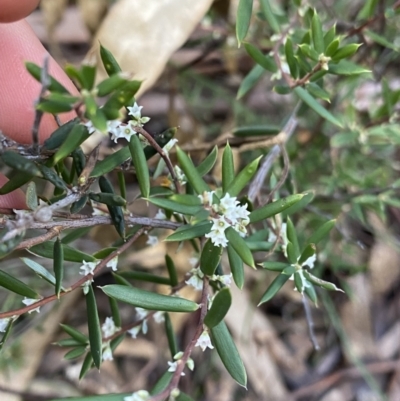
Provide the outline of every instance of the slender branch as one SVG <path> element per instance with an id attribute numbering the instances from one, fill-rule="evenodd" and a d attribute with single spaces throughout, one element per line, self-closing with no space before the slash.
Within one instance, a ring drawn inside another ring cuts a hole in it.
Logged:
<path id="1" fill-rule="evenodd" d="M 257 197 L 272 166 L 276 159 L 279 155 L 281 151 L 281 145 L 275 145 L 264 159 L 260 167 L 252 181 L 250 185 L 249 190 L 248 196 L 250 201 L 254 202 Z M 283 134 L 286 136 L 285 143 L 291 137 L 297 126 L 298 121 L 296 115 L 298 110 L 300 106 L 300 102 L 298 102 L 291 114 L 287 122 L 281 132 Z"/>
<path id="2" fill-rule="evenodd" d="M 44 242 L 49 240 L 59 235 L 63 228 L 59 226 L 55 226 L 46 232 L 46 233 L 36 237 L 27 239 L 28 240 L 23 241 L 17 245 L 14 249 L 15 250 L 26 249 Z"/>
<path id="3" fill-rule="evenodd" d="M 49 56 L 47 53 L 44 58 L 43 65 L 41 72 L 41 88 L 40 93 L 38 98 L 35 102 L 35 114 L 34 123 L 32 129 L 32 148 L 34 153 L 37 154 L 39 149 L 39 128 L 41 120 L 43 116 L 43 112 L 36 109 L 36 105 L 42 100 L 50 84 L 50 78 L 48 73 L 49 63 Z"/>
<path id="4" fill-rule="evenodd" d="M 316 338 L 314 330 L 314 322 L 312 316 L 311 310 L 307 299 L 305 295 L 303 293 L 302 295 L 302 301 L 305 312 L 308 327 L 310 339 L 315 350 L 320 350 L 320 347 Z"/>
<path id="5" fill-rule="evenodd" d="M 148 133 L 144 128 L 139 126 L 135 126 L 135 131 L 141 134 L 157 152 L 164 161 L 173 179 L 176 189 L 177 193 L 181 193 L 181 189 L 179 181 L 177 177 L 173 166 L 167 154 L 154 139 L 151 134 Z"/>
<path id="6" fill-rule="evenodd" d="M 177 361 L 177 367 L 167 388 L 160 393 L 150 398 L 149 401 L 162 401 L 171 394 L 172 391 L 177 388 L 183 371 L 190 356 L 198 340 L 204 329 L 203 324 L 207 311 L 207 301 L 209 285 L 207 276 L 204 276 L 203 281 L 203 287 L 201 299 L 201 309 L 199 321 L 194 335 L 192 339 L 186 348 L 183 354 L 182 358 Z"/>
<path id="7" fill-rule="evenodd" d="M 72 285 L 72 286 L 59 294 L 59 297 L 62 297 L 79 288 L 85 283 L 89 280 L 92 280 L 95 275 L 102 269 L 113 259 L 121 254 L 125 251 L 147 230 L 152 227 L 142 227 L 124 244 L 105 258 L 101 260 L 94 270 L 93 274 L 89 274 L 83 277 Z M 21 308 L 1 313 L 0 314 L 0 319 L 21 315 L 53 301 L 59 300 L 56 294 L 46 297 L 45 297 L 31 305 Z"/>

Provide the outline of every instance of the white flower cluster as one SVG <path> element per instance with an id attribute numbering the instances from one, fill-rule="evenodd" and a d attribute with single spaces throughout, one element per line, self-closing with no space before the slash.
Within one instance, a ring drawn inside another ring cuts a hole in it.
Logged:
<path id="1" fill-rule="evenodd" d="M 139 321 L 142 320 L 142 324 L 138 325 L 127 331 L 132 337 L 133 338 L 137 338 L 137 336 L 142 330 L 143 334 L 147 334 L 148 329 L 147 318 L 149 311 L 145 309 L 139 307 L 135 307 L 136 311 L 137 318 Z M 165 321 L 164 314 L 166 312 L 160 311 L 157 312 L 153 314 L 153 319 L 154 319 L 156 323 L 161 323 Z"/>
<path id="2" fill-rule="evenodd" d="M 78 274 L 85 276 L 89 275 L 93 275 L 96 267 L 100 262 L 100 260 L 94 262 L 90 262 L 82 261 L 83 264 L 80 267 L 80 273 Z M 118 260 L 118 256 L 116 256 L 107 263 L 106 266 L 107 267 L 111 268 L 113 271 L 117 271 Z M 92 279 L 88 280 L 82 285 L 84 294 L 86 295 L 88 293 L 89 289 L 90 283 L 93 282 L 93 277 Z"/>
<path id="3" fill-rule="evenodd" d="M 150 117 L 141 117 L 141 110 L 143 106 L 139 106 L 135 102 L 133 107 L 127 107 L 129 113 L 127 113 L 133 117 L 126 125 L 122 123 L 118 120 L 107 121 L 107 131 L 111 133 L 111 139 L 115 142 L 121 138 L 125 138 L 129 142 L 132 135 L 137 134 L 136 127 L 141 127 L 150 120 Z M 97 131 L 92 122 L 90 120 L 84 124 L 87 127 L 89 134 L 95 133 Z"/>
<path id="4" fill-rule="evenodd" d="M 113 335 L 120 330 L 120 328 L 116 326 L 114 322 L 113 317 L 108 317 L 105 319 L 105 323 L 102 326 L 102 330 L 105 338 L 109 337 Z"/>
<path id="5" fill-rule="evenodd" d="M 0 319 L 0 332 L 5 332 L 8 326 L 11 319 L 12 318 L 2 318 L 4 319 Z"/>
<path id="6" fill-rule="evenodd" d="M 247 236 L 247 231 L 246 227 L 249 223 L 249 215 L 250 213 L 247 209 L 247 204 L 241 206 L 236 197 L 231 197 L 228 193 L 221 199 L 219 204 L 212 204 L 214 191 L 210 192 L 206 192 L 198 196 L 203 204 L 211 207 L 215 213 L 220 215 L 216 218 L 212 218 L 213 224 L 211 230 L 205 237 L 210 238 L 212 242 L 215 246 L 219 246 L 226 247 L 228 243 L 228 240 L 225 235 L 225 231 L 228 227 L 232 227 L 243 237 Z"/>
<path id="7" fill-rule="evenodd" d="M 108 342 L 102 344 L 102 360 L 105 361 L 112 361 L 113 359 L 112 351 L 109 340 Z"/>

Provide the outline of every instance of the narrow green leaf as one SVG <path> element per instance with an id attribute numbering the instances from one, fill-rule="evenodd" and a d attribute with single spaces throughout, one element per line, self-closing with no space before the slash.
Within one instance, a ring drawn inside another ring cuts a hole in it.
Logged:
<path id="1" fill-rule="evenodd" d="M 93 289 L 91 285 L 89 287 L 89 291 L 85 297 L 86 299 L 87 315 L 89 336 L 90 352 L 94 363 L 97 368 L 100 369 L 101 362 L 102 358 L 102 336 L 100 323 L 98 313 L 96 301 Z"/>
<path id="2" fill-rule="evenodd" d="M 285 198 L 276 201 L 266 205 L 250 213 L 249 218 L 251 223 L 253 223 L 264 220 L 277 214 L 280 213 L 298 202 L 304 197 L 304 194 L 297 194 L 295 195 L 291 195 Z"/>
<path id="3" fill-rule="evenodd" d="M 88 201 L 89 197 L 86 195 L 84 195 L 77 201 L 72 204 L 70 208 L 70 213 L 73 214 L 79 213 L 86 205 Z"/>
<path id="4" fill-rule="evenodd" d="M 275 15 L 272 10 L 271 3 L 270 5 L 270 0 L 260 0 L 262 11 L 266 19 L 274 33 L 279 33 L 280 31 L 280 25 Z"/>
<path id="5" fill-rule="evenodd" d="M 225 323 L 222 320 L 218 325 L 213 327 L 211 331 L 213 343 L 225 367 L 234 380 L 241 386 L 246 387 L 247 383 L 247 375 L 244 366 L 234 342 L 231 336 Z"/>
<path id="6" fill-rule="evenodd" d="M 104 47 L 100 44 L 100 54 L 103 65 L 108 75 L 110 76 L 117 73 L 121 71 L 121 69 L 118 63 L 110 51 Z"/>
<path id="7" fill-rule="evenodd" d="M 32 270 L 40 277 L 42 278 L 54 286 L 56 285 L 56 280 L 54 276 L 50 273 L 49 274 L 48 270 L 38 263 L 28 258 L 21 258 L 22 261 Z"/>
<path id="8" fill-rule="evenodd" d="M 93 123 L 93 127 L 102 133 L 106 134 L 108 129 L 107 121 L 107 117 L 103 110 L 99 108 L 94 97 L 89 94 L 84 96 L 84 102 L 86 111 L 85 116 Z"/>
<path id="9" fill-rule="evenodd" d="M 108 285 L 101 287 L 102 291 L 108 296 L 110 296 L 120 301 L 131 304 L 137 307 L 141 307 L 148 310 L 175 312 L 191 312 L 196 311 L 199 307 L 199 305 L 192 301 L 178 297 L 169 296 L 151 292 L 137 288 L 129 287 L 121 285 Z"/>
<path id="10" fill-rule="evenodd" d="M 237 11 L 236 31 L 236 35 L 239 46 L 246 36 L 250 23 L 252 12 L 253 4 L 253 0 L 239 0 L 239 3 Z"/>
<path id="11" fill-rule="evenodd" d="M 309 244 L 318 244 L 321 240 L 325 238 L 336 224 L 336 219 L 331 220 L 326 222 L 321 226 L 310 236 L 306 242 L 307 246 Z"/>
<path id="12" fill-rule="evenodd" d="M 103 97 L 108 95 L 114 91 L 114 90 L 118 89 L 122 86 L 127 82 L 127 75 L 123 73 L 119 72 L 110 76 L 108 79 L 106 79 L 98 84 L 96 88 L 98 97 Z"/>
<path id="13" fill-rule="evenodd" d="M 169 276 L 170 280 L 170 284 L 173 288 L 174 287 L 178 284 L 178 277 L 176 268 L 172 258 L 167 254 L 165 256 L 165 260 Z"/>
<path id="14" fill-rule="evenodd" d="M 57 114 L 67 112 L 72 110 L 72 105 L 68 103 L 50 100 L 42 100 L 41 102 L 36 105 L 36 109 L 46 113 Z"/>
<path id="15" fill-rule="evenodd" d="M 325 281 L 316 277 L 305 270 L 303 271 L 305 278 L 314 284 L 327 290 L 343 292 L 345 292 L 339 288 L 334 284 L 330 282 Z"/>
<path id="16" fill-rule="evenodd" d="M 155 395 L 160 393 L 167 388 L 168 385 L 171 381 L 173 374 L 174 373 L 170 372 L 166 371 L 157 382 L 154 386 L 150 392 L 151 395 Z"/>
<path id="17" fill-rule="evenodd" d="M 107 205 L 108 210 L 111 218 L 116 229 L 121 238 L 125 238 L 125 222 L 122 207 L 118 206 L 113 206 Z M 102 176 L 99 179 L 99 185 L 102 192 L 107 193 L 114 194 L 114 190 L 112 185 L 106 177 Z"/>
<path id="18" fill-rule="evenodd" d="M 297 236 L 295 228 L 290 218 L 287 218 L 287 235 L 288 241 L 292 243 L 295 255 L 296 262 L 300 255 L 300 250 Z"/>
<path id="19" fill-rule="evenodd" d="M 167 336 L 169 347 L 171 354 L 171 360 L 178 352 L 178 347 L 176 338 L 175 334 L 170 317 L 168 313 L 164 313 L 164 325 Z"/>
<path id="20" fill-rule="evenodd" d="M 290 37 L 286 38 L 285 46 L 285 50 L 286 60 L 289 67 L 290 73 L 293 78 L 296 79 L 299 77 L 299 70 L 297 61 L 294 55 L 293 49 L 293 45 Z"/>
<path id="21" fill-rule="evenodd" d="M 131 101 L 139 89 L 141 84 L 141 81 L 128 81 L 119 89 L 114 92 L 109 98 L 105 104 L 102 108 L 103 112 L 104 112 L 108 119 L 115 119 L 115 112 L 119 110 L 124 106 L 128 105 Z"/>
<path id="22" fill-rule="evenodd" d="M 58 188 L 63 191 L 67 191 L 68 190 L 68 186 L 67 185 L 64 181 L 57 173 L 57 172 L 50 168 L 42 164 L 37 165 L 42 175 L 45 180 L 50 182 L 51 183 L 57 188 Z"/>
<path id="23" fill-rule="evenodd" d="M 289 215 L 293 214 L 304 208 L 307 205 L 314 199 L 315 193 L 314 191 L 310 191 L 312 192 L 304 193 L 302 194 L 302 198 L 297 202 L 293 204 L 282 212 L 282 217 L 285 218 Z"/>
<path id="24" fill-rule="evenodd" d="M 225 147 L 222 158 L 222 187 L 224 192 L 226 192 L 228 188 L 234 180 L 235 176 L 234 164 L 232 151 L 228 141 Z"/>
<path id="25" fill-rule="evenodd" d="M 198 196 L 197 195 L 185 194 L 175 194 L 171 196 L 170 195 L 169 199 L 176 202 L 184 205 L 193 206 L 198 206 L 198 207 L 202 206 L 202 204 Z"/>
<path id="26" fill-rule="evenodd" d="M 207 327 L 212 328 L 218 325 L 224 318 L 228 312 L 230 308 L 232 301 L 231 294 L 229 288 L 225 287 L 219 291 L 216 295 L 213 300 L 212 305 L 206 316 L 205 315 L 204 323 Z"/>
<path id="27" fill-rule="evenodd" d="M 363 6 L 359 12 L 357 16 L 357 20 L 364 19 L 368 19 L 373 17 L 379 0 L 366 0 Z"/>
<path id="28" fill-rule="evenodd" d="M 297 262 L 297 256 L 293 243 L 289 242 L 288 242 L 286 247 L 287 255 L 289 263 L 294 264 L 298 263 Z"/>
<path id="29" fill-rule="evenodd" d="M 211 170 L 214 166 L 217 160 L 218 154 L 218 147 L 216 145 L 206 158 L 197 166 L 197 170 L 198 172 L 202 177 L 211 171 Z"/>
<path id="30" fill-rule="evenodd" d="M 347 60 L 341 60 L 340 62 L 336 64 L 330 63 L 329 66 L 329 72 L 330 74 L 350 76 L 371 73 L 371 70 L 366 69 L 363 67 L 351 62 Z"/>
<path id="31" fill-rule="evenodd" d="M 8 166 L 14 169 L 23 173 L 29 174 L 31 176 L 41 176 L 40 171 L 34 162 L 13 151 L 4 151 L 1 155 L 2 161 Z"/>
<path id="32" fill-rule="evenodd" d="M 248 93 L 256 84 L 265 72 L 265 69 L 261 66 L 257 64 L 252 69 L 241 82 L 236 98 L 240 99 Z"/>
<path id="33" fill-rule="evenodd" d="M 84 62 L 81 66 L 81 74 L 83 82 L 84 88 L 85 89 L 89 91 L 93 89 L 95 81 L 96 73 L 97 68 L 96 65 L 92 65 L 85 63 Z"/>
<path id="34" fill-rule="evenodd" d="M 241 170 L 234 180 L 230 184 L 226 191 L 231 196 L 238 196 L 241 191 L 249 182 L 255 174 L 262 156 L 261 156 L 251 162 Z"/>
<path id="35" fill-rule="evenodd" d="M 338 126 L 342 128 L 342 123 L 327 110 L 317 102 L 318 101 L 303 88 L 297 87 L 294 90 L 294 91 L 298 97 L 318 114 L 325 119 L 333 124 Z"/>
<path id="36" fill-rule="evenodd" d="M 85 354 L 86 350 L 86 347 L 78 347 L 69 351 L 64 355 L 64 359 L 67 360 L 72 360 L 78 358 L 84 354 Z"/>
<path id="37" fill-rule="evenodd" d="M 277 67 L 274 60 L 271 56 L 265 55 L 255 46 L 249 43 L 245 43 L 245 48 L 250 57 L 259 65 L 264 68 L 264 69 L 273 73 L 277 72 Z"/>
<path id="38" fill-rule="evenodd" d="M 336 24 L 334 24 L 324 35 L 324 45 L 325 49 L 324 54 L 327 55 L 326 51 L 330 44 L 335 40 L 336 34 Z"/>
<path id="39" fill-rule="evenodd" d="M 150 183 L 149 170 L 147 165 L 147 161 L 140 141 L 137 135 L 132 135 L 129 145 L 130 152 L 132 157 L 133 164 L 135 168 L 137 180 L 138 180 L 140 190 L 143 198 L 148 198 L 150 190 Z"/>
<path id="40" fill-rule="evenodd" d="M 58 237 L 54 243 L 53 254 L 53 268 L 56 282 L 55 285 L 55 292 L 57 297 L 59 298 L 62 286 L 62 282 L 64 274 L 64 262 L 63 247 Z"/>
<path id="41" fill-rule="evenodd" d="M 311 25 L 311 34 L 315 50 L 317 51 L 319 55 L 323 53 L 325 48 L 324 43 L 324 39 L 321 22 L 316 10 L 314 10 L 314 14 L 312 18 Z"/>
<path id="42" fill-rule="evenodd" d="M 208 221 L 202 221 L 195 225 L 184 225 L 178 228 L 174 233 L 169 236 L 164 240 L 169 242 L 174 241 L 183 241 L 201 237 L 206 234 L 210 232 L 212 224 L 212 222 Z"/>
<path id="43" fill-rule="evenodd" d="M 302 265 L 311 257 L 316 254 L 316 248 L 315 244 L 311 243 L 304 248 L 304 249 L 298 261 L 299 264 Z"/>
<path id="44" fill-rule="evenodd" d="M 383 36 L 378 34 L 377 33 L 367 29 L 366 29 L 364 30 L 363 31 L 363 35 L 364 34 L 375 42 L 381 45 L 394 51 L 399 52 L 400 50 L 399 46 L 394 43 Z"/>
<path id="45" fill-rule="evenodd" d="M 275 125 L 258 125 L 256 126 L 247 126 L 235 128 L 232 133 L 234 136 L 239 137 L 264 136 L 274 135 L 279 133 L 281 129 L 279 126 Z"/>
<path id="46" fill-rule="evenodd" d="M 130 152 L 129 147 L 125 147 L 106 157 L 102 160 L 98 162 L 92 171 L 89 177 L 99 177 L 111 171 L 116 167 L 122 164 L 126 161 L 132 156 Z"/>
<path id="47" fill-rule="evenodd" d="M 273 281 L 263 295 L 258 305 L 258 306 L 268 301 L 273 298 L 282 287 L 287 281 L 290 277 L 290 275 L 284 274 L 279 274 Z"/>
<path id="48" fill-rule="evenodd" d="M 13 176 L 12 180 L 7 181 L 0 189 L 0 195 L 4 195 L 9 193 L 19 188 L 33 179 L 33 175 L 25 173 L 26 172 L 18 172 Z"/>
<path id="49" fill-rule="evenodd" d="M 53 165 L 57 163 L 62 160 L 83 143 L 90 135 L 87 130 L 86 126 L 79 124 L 73 126 L 67 137 L 55 154 L 52 159 Z"/>
<path id="50" fill-rule="evenodd" d="M 282 262 L 270 262 L 266 261 L 268 262 L 264 262 L 261 264 L 263 268 L 264 268 L 271 271 L 278 271 L 282 272 L 283 270 L 289 266 L 288 263 Z"/>
<path id="51" fill-rule="evenodd" d="M 25 62 L 25 65 L 28 72 L 39 82 L 41 82 L 41 80 L 42 68 L 36 64 L 31 62 Z M 50 75 L 50 84 L 48 88 L 51 92 L 53 92 L 64 93 L 69 94 L 68 90 L 56 80 L 52 77 Z"/>
<path id="52" fill-rule="evenodd" d="M 9 319 L 6 329 L 5 327 L 5 331 L 0 341 L 0 352 L 1 352 L 8 338 L 11 333 L 12 328 L 14 323 L 16 319 L 10 318 Z"/>
<path id="53" fill-rule="evenodd" d="M 115 326 L 118 327 L 122 327 L 122 323 L 120 314 L 119 309 L 118 302 L 114 299 L 110 297 L 108 298 L 109 302 L 111 311 L 111 313 Z"/>
<path id="54" fill-rule="evenodd" d="M 170 199 L 154 198 L 148 198 L 147 200 L 153 204 L 161 208 L 169 210 L 173 212 L 180 213 L 187 215 L 192 215 L 192 216 L 196 214 L 202 209 L 202 205 L 195 206 L 187 205 L 180 203 L 177 202 Z"/>
<path id="55" fill-rule="evenodd" d="M 210 238 L 205 244 L 202 251 L 200 258 L 200 268 L 203 273 L 210 276 L 213 275 L 216 269 L 220 262 L 222 254 L 223 248 L 220 246 L 214 246 Z"/>
<path id="56" fill-rule="evenodd" d="M 235 250 L 232 245 L 228 243 L 227 250 L 229 262 L 230 267 L 234 281 L 236 285 L 239 289 L 242 289 L 244 284 L 244 273 L 243 262 L 242 260 Z"/>
<path id="57" fill-rule="evenodd" d="M 312 283 L 308 282 L 308 285 L 306 286 L 304 291 L 308 297 L 315 305 L 316 307 L 318 304 L 318 300 L 315 288 Z"/>
<path id="58" fill-rule="evenodd" d="M 210 189 L 203 179 L 199 173 L 191 160 L 184 151 L 177 147 L 177 157 L 180 165 L 189 182 L 198 194 L 203 194 L 203 192 L 209 192 Z"/>
<path id="59" fill-rule="evenodd" d="M 93 360 L 92 356 L 90 352 L 88 352 L 83 362 L 80 372 L 79 379 L 81 380 L 92 367 L 93 365 Z M 87 397 L 85 397 L 80 401 L 87 401 Z M 52 400 L 55 401 L 61 401 L 59 400 Z"/>
<path id="60" fill-rule="evenodd" d="M 126 206 L 126 200 L 122 197 L 118 195 L 111 193 L 90 193 L 89 196 L 90 199 L 96 202 L 105 204 L 109 206 Z"/>
<path id="61" fill-rule="evenodd" d="M 338 37 L 331 42 L 330 43 L 327 47 L 325 52 L 325 56 L 330 57 L 332 57 L 334 53 L 338 50 L 340 44 L 340 40 Z"/>
<path id="62" fill-rule="evenodd" d="M 338 61 L 345 58 L 349 58 L 350 57 L 356 53 L 361 44 L 348 44 L 338 49 L 331 57 L 333 61 Z"/>
<path id="63" fill-rule="evenodd" d="M 254 269 L 255 267 L 253 256 L 249 248 L 244 240 L 234 228 L 228 227 L 225 231 L 226 238 L 243 261 L 245 263 Z"/>
<path id="64" fill-rule="evenodd" d="M 61 328 L 69 335 L 75 340 L 83 345 L 84 345 L 88 344 L 89 340 L 87 336 L 81 333 L 81 332 L 70 326 L 65 324 L 60 324 Z"/>
<path id="65" fill-rule="evenodd" d="M 317 84 L 313 82 L 309 82 L 305 87 L 306 89 L 311 95 L 321 99 L 330 103 L 330 94 L 322 88 Z"/>
<path id="66" fill-rule="evenodd" d="M 15 293 L 23 296 L 28 298 L 35 299 L 39 297 L 37 293 L 23 282 L 15 278 L 2 270 L 0 270 L 0 286 L 5 288 Z"/>
<path id="67" fill-rule="evenodd" d="M 96 258 L 88 254 L 82 252 L 74 248 L 64 244 L 63 245 L 64 260 L 73 262 L 82 263 L 82 261 L 91 262 L 96 261 Z M 52 259 L 53 257 L 53 251 L 54 243 L 50 241 L 37 245 L 36 245 L 28 249 L 28 251 L 36 255 Z"/>

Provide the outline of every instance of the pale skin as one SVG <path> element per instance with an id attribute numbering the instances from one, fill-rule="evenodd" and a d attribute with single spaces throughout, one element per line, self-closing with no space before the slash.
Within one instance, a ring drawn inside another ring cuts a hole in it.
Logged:
<path id="1" fill-rule="evenodd" d="M 28 144 L 32 142 L 32 136 L 31 132 L 35 114 L 34 103 L 40 93 L 40 84 L 31 77 L 25 69 L 24 62 L 29 61 L 42 65 L 47 52 L 28 24 L 23 18 L 30 14 L 38 4 L 40 0 L 0 0 L 0 129 L 4 135 L 19 143 Z M 24 193 L 20 189 L 9 194 L 0 196 L 0 208 L 21 209 L 26 208 Z M 72 93 L 77 93 L 75 87 L 56 62 L 50 56 L 49 63 L 49 72 Z M 58 127 L 52 115 L 45 115 L 40 123 L 39 136 L 41 143 Z M 61 122 L 65 122 L 74 117 L 73 112 L 60 115 Z M 0 174 L 0 186 L 7 182 L 7 178 Z"/>

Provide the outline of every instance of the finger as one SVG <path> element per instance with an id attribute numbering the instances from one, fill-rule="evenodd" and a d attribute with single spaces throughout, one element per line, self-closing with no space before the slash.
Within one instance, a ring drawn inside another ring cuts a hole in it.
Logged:
<path id="1" fill-rule="evenodd" d="M 0 208 L 13 209 L 25 209 L 27 208 L 24 193 L 19 189 L 16 190 L 6 195 L 0 195 Z M 0 187 L 1 187 L 6 183 L 9 181 L 6 177 L 1 174 L 0 175 Z"/>
<path id="2" fill-rule="evenodd" d="M 25 17 L 31 13 L 37 6 L 40 0 L 0 0 L 0 22 L 11 22 L 19 20 Z"/>
<path id="3" fill-rule="evenodd" d="M 25 68 L 24 61 L 31 61 L 43 66 L 44 57 L 48 54 L 28 24 L 23 20 L 8 24 L 0 24 L 0 52 L 1 56 L 0 69 L 0 86 L 1 90 L 0 103 L 0 130 L 7 136 L 19 143 L 28 144 L 32 142 L 32 136 L 31 131 L 35 116 L 34 103 L 39 94 L 41 85 L 29 75 Z M 49 73 L 66 87 L 72 94 L 77 94 L 77 90 L 58 64 L 50 56 L 49 63 Z M 40 142 L 42 143 L 57 127 L 54 117 L 45 113 L 42 119 L 39 131 Z M 63 123 L 77 116 L 74 112 L 60 114 L 60 118 Z"/>

